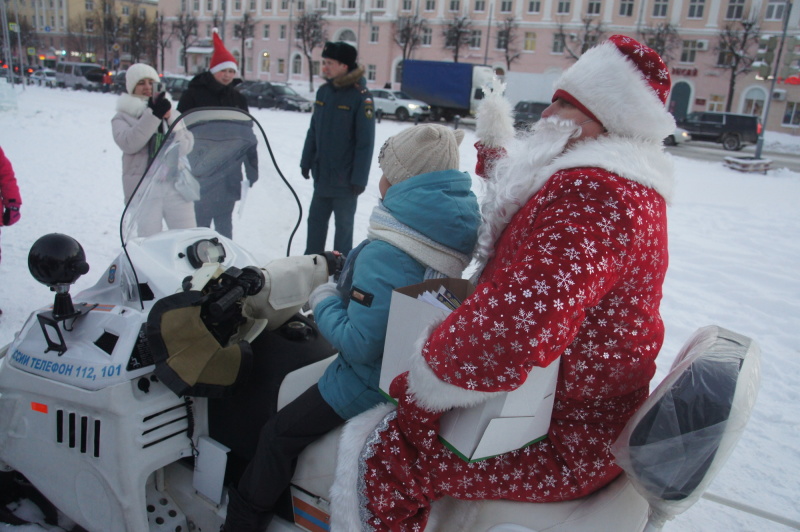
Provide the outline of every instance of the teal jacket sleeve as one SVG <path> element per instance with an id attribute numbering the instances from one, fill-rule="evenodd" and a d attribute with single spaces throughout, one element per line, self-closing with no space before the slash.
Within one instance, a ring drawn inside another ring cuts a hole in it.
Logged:
<path id="1" fill-rule="evenodd" d="M 349 298 L 350 294 L 344 295 L 350 299 L 348 303 L 337 297 L 327 298 L 318 305 L 315 312 L 315 318 L 321 333 L 350 365 L 369 365 L 379 363 L 382 357 L 392 291 L 396 288 L 419 282 L 424 274 L 424 266 L 405 253 L 384 242 L 375 241 L 369 244 L 362 250 L 357 259 L 353 276 L 352 289 L 364 298 Z"/>

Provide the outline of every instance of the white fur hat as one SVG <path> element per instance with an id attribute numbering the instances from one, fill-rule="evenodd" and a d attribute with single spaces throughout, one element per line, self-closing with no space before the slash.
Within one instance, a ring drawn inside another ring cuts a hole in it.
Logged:
<path id="1" fill-rule="evenodd" d="M 379 166 L 390 183 L 394 185 L 416 175 L 437 171 L 459 168 L 459 145 L 464 136 L 463 130 L 455 130 L 443 125 L 433 124 L 423 124 L 410 127 L 391 137 L 386 141 L 380 151 L 378 159 Z"/>
<path id="2" fill-rule="evenodd" d="M 574 104 L 586 114 L 600 123 L 612 134 L 660 142 L 674 130 L 676 122 L 665 106 L 671 87 L 670 75 L 667 66 L 655 51 L 631 38 L 623 35 L 613 35 L 608 40 L 584 53 L 574 65 L 565 71 L 556 84 L 553 99 L 562 98 Z"/>
<path id="3" fill-rule="evenodd" d="M 132 94 L 134 89 L 140 80 L 145 79 L 151 79 L 157 84 L 160 80 L 158 73 L 153 67 L 142 63 L 137 63 L 132 65 L 126 70 L 125 78 L 127 93 Z"/>

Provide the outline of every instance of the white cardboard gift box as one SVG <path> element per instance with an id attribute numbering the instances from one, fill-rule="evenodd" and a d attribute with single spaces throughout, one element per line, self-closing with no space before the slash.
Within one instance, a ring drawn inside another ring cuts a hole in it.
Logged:
<path id="1" fill-rule="evenodd" d="M 513 391 L 500 394 L 485 402 L 469 408 L 456 408 L 446 413 L 440 420 L 440 438 L 444 444 L 466 461 L 477 461 L 527 446 L 546 437 L 552 412 L 560 358 L 544 368 L 534 367 L 523 385 Z M 418 295 L 429 290 L 436 292 L 440 286 L 444 286 L 463 301 L 474 289 L 466 279 L 433 279 L 418 284 L 396 289 L 392 294 L 380 381 L 380 389 L 388 397 L 389 386 L 395 377 L 409 369 L 409 357 L 418 346 L 424 331 L 433 323 L 441 322 L 451 312 L 417 299 Z"/>

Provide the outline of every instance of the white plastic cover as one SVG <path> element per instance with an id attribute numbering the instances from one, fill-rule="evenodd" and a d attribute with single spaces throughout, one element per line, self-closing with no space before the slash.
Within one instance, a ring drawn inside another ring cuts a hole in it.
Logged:
<path id="1" fill-rule="evenodd" d="M 667 376 L 629 421 L 612 448 L 617 464 L 624 469 L 635 488 L 651 506 L 651 524 L 658 526 L 684 511 L 696 502 L 727 459 L 742 434 L 756 399 L 760 378 L 760 349 L 751 339 L 716 326 L 708 326 L 698 330 L 682 349 Z"/>

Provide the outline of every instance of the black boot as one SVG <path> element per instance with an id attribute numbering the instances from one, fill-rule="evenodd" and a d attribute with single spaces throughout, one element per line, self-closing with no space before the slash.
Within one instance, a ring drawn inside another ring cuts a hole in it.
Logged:
<path id="1" fill-rule="evenodd" d="M 231 487 L 228 490 L 228 495 L 227 516 L 221 532 L 263 532 L 269 524 L 272 518 L 272 513 L 258 509 L 246 501 L 238 492 L 235 488 Z"/>

